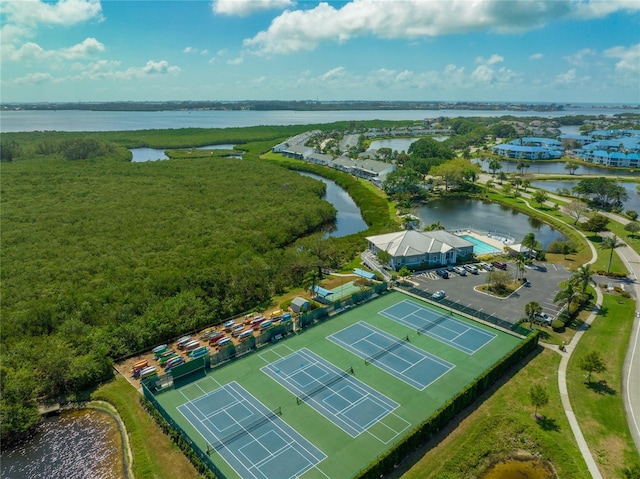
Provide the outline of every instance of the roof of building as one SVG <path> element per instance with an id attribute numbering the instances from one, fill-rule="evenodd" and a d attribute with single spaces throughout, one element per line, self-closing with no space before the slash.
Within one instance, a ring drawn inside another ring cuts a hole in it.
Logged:
<path id="1" fill-rule="evenodd" d="M 398 232 L 368 237 L 367 240 L 374 244 L 380 249 L 385 251 L 394 257 L 401 256 L 413 256 L 422 254 L 437 253 L 445 253 L 455 248 L 468 247 L 473 246 L 473 243 L 445 231 L 432 231 L 424 232 L 412 230 Z"/>

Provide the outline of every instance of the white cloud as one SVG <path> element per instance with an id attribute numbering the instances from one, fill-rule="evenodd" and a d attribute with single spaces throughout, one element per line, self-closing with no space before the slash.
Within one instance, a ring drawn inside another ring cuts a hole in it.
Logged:
<path id="1" fill-rule="evenodd" d="M 180 68 L 176 66 L 170 66 L 166 60 L 162 60 L 157 62 L 151 60 L 142 68 L 142 72 L 146 75 L 151 75 L 172 73 L 176 73 L 180 71 Z"/>
<path id="2" fill-rule="evenodd" d="M 295 2 L 291 0 L 213 0 L 212 5 L 213 12 L 217 14 L 223 14 L 233 16 L 247 16 L 253 13 L 266 10 L 290 8 L 294 6 Z"/>
<path id="3" fill-rule="evenodd" d="M 476 32 L 514 33 L 539 28 L 550 22 L 577 15 L 603 16 L 618 10 L 640 9 L 640 3 L 634 6 L 633 2 L 565 1 L 532 0 L 526 1 L 510 1 L 505 9 L 505 0 L 447 1 L 406 0 L 400 1 L 352 0 L 337 7 L 321 1 L 315 8 L 303 10 L 287 10 L 274 19 L 267 29 L 244 41 L 245 47 L 258 54 L 283 54 L 312 50 L 319 44 L 326 41 L 343 42 L 351 38 L 372 35 L 380 38 L 417 39 L 443 35 Z M 605 9 L 595 3 L 610 3 Z"/>
<path id="4" fill-rule="evenodd" d="M 40 1 L 16 1 L 3 1 L 3 12 L 9 19 L 8 23 L 34 27 L 40 24 L 69 26 L 87 21 L 93 19 L 102 20 L 102 8 L 99 0 L 61 0 L 55 3 Z"/>
<path id="5" fill-rule="evenodd" d="M 244 62 L 244 58 L 241 56 L 238 57 L 233 59 L 228 60 L 227 63 L 227 64 L 232 65 L 239 65 L 243 63 Z"/>
<path id="6" fill-rule="evenodd" d="M 617 59 L 619 60 L 616 64 L 616 70 L 618 71 L 631 73 L 640 71 L 640 43 L 627 48 L 618 45 L 603 52 L 604 57 Z"/>
<path id="7" fill-rule="evenodd" d="M 496 54 L 492 54 L 492 55 L 489 59 L 485 59 L 482 57 L 477 57 L 476 56 L 475 63 L 479 64 L 488 65 L 492 65 L 498 63 L 504 62 L 504 58 L 501 56 Z"/>
<path id="8" fill-rule="evenodd" d="M 76 60 L 90 57 L 96 54 L 104 51 L 104 45 L 94 38 L 87 38 L 82 42 L 73 46 L 56 50 L 45 50 L 39 45 L 33 42 L 27 42 L 18 48 L 16 48 L 12 45 L 3 45 L 3 59 L 9 61 L 31 61 L 54 60 L 58 61 L 65 60 Z"/>
<path id="9" fill-rule="evenodd" d="M 537 53 L 530 55 L 529 59 L 532 60 L 540 60 L 544 58 L 544 55 L 541 53 Z"/>
<path id="10" fill-rule="evenodd" d="M 566 86 L 571 85 L 576 83 L 577 75 L 576 70 L 577 69 L 573 68 L 564 73 L 557 75 L 555 79 L 555 84 L 561 86 Z"/>
<path id="11" fill-rule="evenodd" d="M 190 46 L 188 46 L 183 49 L 183 53 L 190 53 L 194 52 L 194 48 Z"/>
<path id="12" fill-rule="evenodd" d="M 18 85 L 35 85 L 53 81 L 54 80 L 51 74 L 47 73 L 37 72 L 39 73 L 30 73 L 23 77 L 15 79 L 12 83 Z"/>
<path id="13" fill-rule="evenodd" d="M 593 57 L 596 53 L 593 49 L 585 48 L 569 56 L 563 57 L 567 62 L 573 66 L 578 67 L 583 67 L 587 65 L 588 57 Z"/>

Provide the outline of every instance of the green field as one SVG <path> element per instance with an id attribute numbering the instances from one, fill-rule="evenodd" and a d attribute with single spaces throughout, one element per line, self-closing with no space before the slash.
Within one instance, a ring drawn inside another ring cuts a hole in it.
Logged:
<path id="1" fill-rule="evenodd" d="M 281 419 L 328 456 L 303 476 L 307 478 L 326 477 L 336 478 L 353 477 L 430 416 L 453 396 L 519 344 L 521 339 L 512 335 L 454 315 L 456 319 L 471 323 L 474 327 L 497 335 L 492 341 L 471 355 L 382 316 L 379 312 L 408 298 L 426 307 L 426 303 L 399 292 L 392 292 L 345 312 L 278 343 L 261 348 L 255 353 L 211 371 L 207 375 L 187 385 L 158 394 L 155 399 L 203 451 L 207 447 L 205 440 L 177 409 L 181 405 L 217 388 L 235 381 L 271 410 L 281 408 Z M 400 405 L 395 410 L 354 438 L 306 403 L 297 404 L 296 396 L 277 383 L 259 369 L 275 360 L 305 347 L 342 370 L 353 368 L 353 377 Z M 363 359 L 326 339 L 330 335 L 358 322 L 362 321 L 397 338 L 409 337 L 410 344 L 456 366 L 422 390 L 413 387 L 375 365 L 366 365 Z M 227 478 L 238 477 L 217 453 L 212 453 L 210 457 Z"/>

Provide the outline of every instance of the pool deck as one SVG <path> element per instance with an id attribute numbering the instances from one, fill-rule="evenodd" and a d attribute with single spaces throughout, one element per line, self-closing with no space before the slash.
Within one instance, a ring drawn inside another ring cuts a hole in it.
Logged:
<path id="1" fill-rule="evenodd" d="M 452 232 L 458 236 L 467 235 L 477 239 L 497 249 L 499 253 L 503 252 L 506 245 L 504 242 L 492 237 L 485 235 L 480 234 L 475 232 L 471 230 L 459 230 L 459 231 Z M 494 253 L 485 253 L 489 255 Z M 479 254 L 480 257 L 484 254 Z"/>

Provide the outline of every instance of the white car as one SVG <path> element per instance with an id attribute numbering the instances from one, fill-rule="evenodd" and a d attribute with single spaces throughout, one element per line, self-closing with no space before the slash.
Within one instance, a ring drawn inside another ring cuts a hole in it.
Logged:
<path id="1" fill-rule="evenodd" d="M 438 300 L 443 299 L 446 295 L 445 291 L 441 290 L 438 290 L 432 294 L 432 299 Z"/>
<path id="2" fill-rule="evenodd" d="M 543 312 L 540 313 L 535 315 L 534 319 L 545 325 L 550 326 L 553 320 L 547 313 Z"/>
<path id="3" fill-rule="evenodd" d="M 455 266 L 453 269 L 454 272 L 461 276 L 466 276 L 467 274 L 467 270 L 460 266 Z"/>

